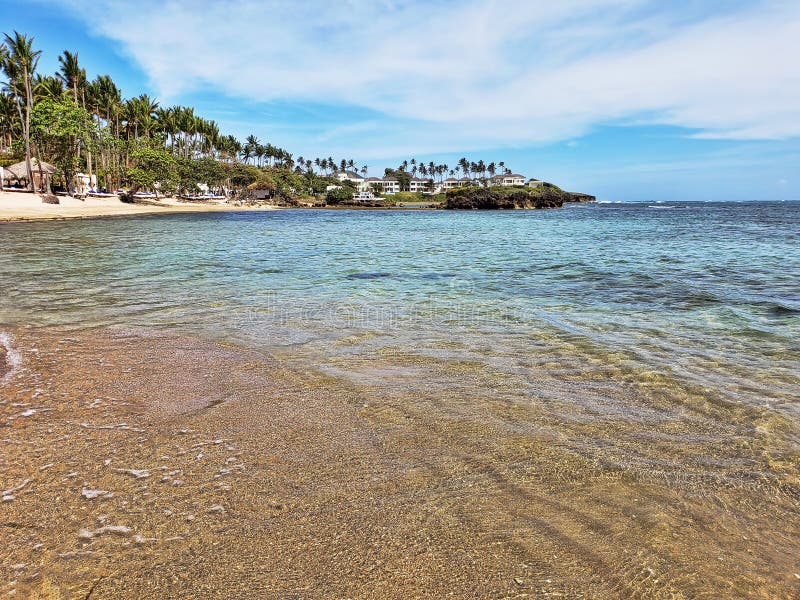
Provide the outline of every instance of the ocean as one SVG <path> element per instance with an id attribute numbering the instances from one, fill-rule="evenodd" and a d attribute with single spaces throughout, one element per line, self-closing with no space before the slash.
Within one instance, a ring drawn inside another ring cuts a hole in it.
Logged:
<path id="1" fill-rule="evenodd" d="M 355 411 L 346 431 L 355 433 L 329 453 L 363 452 L 327 475 L 350 494 L 362 484 L 376 523 L 423 501 L 425 519 L 395 516 L 408 527 L 404 535 L 464 529 L 465 538 L 437 546 L 449 559 L 464 562 L 464 589 L 488 597 L 520 590 L 606 597 L 693 597 L 711 595 L 790 597 L 800 591 L 797 557 L 800 520 L 800 202 L 598 203 L 555 210 L 498 212 L 299 210 L 159 216 L 0 224 L 0 330 L 21 374 L 15 393 L 33 420 L 50 384 L 65 398 L 84 393 L 80 373 L 68 368 L 35 379 L 27 366 L 51 350 L 91 370 L 109 354 L 143 382 L 152 368 L 158 372 L 158 389 L 144 393 L 137 382 L 116 390 L 112 375 L 98 375 L 91 388 L 118 398 L 129 392 L 208 407 L 204 428 L 233 419 L 220 410 L 260 397 L 266 414 L 278 396 L 297 421 L 307 398 L 317 398 L 308 414 L 331 411 L 315 436 L 324 445 L 338 415 Z M 292 374 L 290 386 L 269 392 L 247 374 L 262 358 Z M 272 443 L 255 412 L 247 416 L 252 445 Z M 375 457 L 371 479 L 353 467 L 366 456 Z M 319 551 L 332 552 L 334 534 L 318 533 Z M 468 587 L 493 560 L 499 561 L 478 589 Z M 400 590 L 405 567 L 397 562 L 390 588 Z M 511 563 L 524 574 L 494 580 Z M 501 544 L 493 558 L 477 559 L 491 544 Z M 340 574 L 322 571 L 316 576 L 328 584 Z M 419 581 L 441 582 L 435 569 Z M 390 496 L 383 486 L 400 477 Z M 275 582 L 272 591 L 297 591 Z M 471 549 L 453 558 L 459 543 Z M 208 381 L 198 366 L 209 364 Z"/>

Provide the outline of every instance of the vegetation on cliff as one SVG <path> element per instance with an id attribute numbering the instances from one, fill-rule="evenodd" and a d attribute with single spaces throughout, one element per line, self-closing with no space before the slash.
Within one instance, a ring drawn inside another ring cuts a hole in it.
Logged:
<path id="1" fill-rule="evenodd" d="M 486 188 L 473 186 L 454 189 L 447 192 L 444 208 L 450 209 L 487 210 L 534 209 L 557 208 L 566 203 L 588 201 L 594 200 L 594 197 L 583 194 L 575 194 L 565 191 L 550 183 L 544 183 L 536 187 L 492 187 Z"/>

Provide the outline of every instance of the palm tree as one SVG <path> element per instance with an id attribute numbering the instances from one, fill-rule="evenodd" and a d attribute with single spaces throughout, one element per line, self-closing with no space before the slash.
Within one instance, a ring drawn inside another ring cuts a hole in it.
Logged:
<path id="1" fill-rule="evenodd" d="M 149 134 L 153 127 L 154 123 L 154 116 L 159 104 L 156 100 L 152 99 L 147 94 L 143 94 L 137 97 L 129 99 L 124 105 L 123 110 L 123 117 L 127 123 L 128 135 L 130 135 L 130 129 L 133 128 L 134 135 L 134 139 L 139 138 L 139 128 L 141 127 L 145 137 L 149 137 Z"/>
<path id="2" fill-rule="evenodd" d="M 19 128 L 18 117 L 16 113 L 16 102 L 11 94 L 2 93 L 0 96 L 0 151 L 4 151 L 11 146 L 15 132 Z"/>
<path id="3" fill-rule="evenodd" d="M 86 81 L 86 73 L 84 69 L 80 68 L 78 58 L 78 53 L 72 53 L 66 50 L 57 58 L 61 66 L 58 75 L 64 83 L 65 86 L 72 89 L 74 101 L 78 104 L 78 89 L 84 85 Z"/>
<path id="4" fill-rule="evenodd" d="M 259 141 L 254 135 L 250 135 L 246 138 L 244 147 L 246 155 L 245 158 L 245 162 L 248 162 L 250 158 L 254 158 L 256 150 L 260 145 Z"/>
<path id="5" fill-rule="evenodd" d="M 463 158 L 459 159 L 458 164 L 464 176 L 465 177 L 469 177 L 469 164 L 466 158 L 462 157 Z"/>
<path id="6" fill-rule="evenodd" d="M 3 69 L 9 81 L 8 88 L 15 97 L 22 127 L 25 149 L 26 168 L 29 187 L 33 191 L 33 174 L 31 165 L 30 122 L 34 101 L 32 87 L 32 78 L 36 70 L 42 52 L 38 50 L 33 50 L 33 38 L 14 31 L 13 37 L 5 33 L 5 42 L 6 50 L 3 62 Z M 23 101 L 25 108 L 23 113 L 22 107 Z"/>
<path id="7" fill-rule="evenodd" d="M 60 99 L 64 92 L 64 88 L 62 80 L 54 76 L 45 76 L 37 75 L 34 80 L 33 85 L 34 98 L 39 99 L 47 98 L 51 99 Z"/>

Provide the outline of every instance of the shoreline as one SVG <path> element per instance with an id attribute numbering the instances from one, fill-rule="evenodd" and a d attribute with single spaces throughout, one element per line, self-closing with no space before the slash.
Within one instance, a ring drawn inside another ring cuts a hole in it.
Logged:
<path id="1" fill-rule="evenodd" d="M 83 200 L 68 196 L 59 198 L 60 204 L 56 205 L 43 203 L 39 195 L 25 192 L 14 192 L 2 191 L 0 195 L 0 223 L 11 223 L 54 220 L 70 220 L 160 214 L 202 213 L 211 212 L 257 212 L 278 210 L 278 207 L 270 205 L 245 206 L 211 203 L 185 203 L 171 197 L 163 198 L 156 203 L 140 204 L 124 203 L 117 198 L 109 199 L 88 198 Z"/>

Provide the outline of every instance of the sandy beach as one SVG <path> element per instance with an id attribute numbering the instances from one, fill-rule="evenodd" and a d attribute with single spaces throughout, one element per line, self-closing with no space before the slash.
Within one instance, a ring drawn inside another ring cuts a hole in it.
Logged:
<path id="1" fill-rule="evenodd" d="M 181 202 L 174 198 L 159 199 L 158 204 L 130 204 L 121 202 L 118 198 L 101 199 L 97 198 L 89 198 L 82 200 L 71 197 L 60 197 L 60 205 L 44 204 L 38 194 L 5 191 L 0 193 L 0 221 L 23 221 L 57 219 L 79 219 L 84 218 L 154 214 L 213 212 L 240 211 L 258 211 L 277 210 L 274 206 L 267 205 L 255 206 L 237 206 L 233 204 L 223 204 L 210 202 L 202 203 L 193 203 Z"/>
<path id="2" fill-rule="evenodd" d="M 536 409 L 529 406 L 490 407 L 455 390 L 446 399 L 397 396 L 309 371 L 300 373 L 266 353 L 190 338 L 116 328 L 81 332 L 47 328 L 11 327 L 6 344 L 22 361 L 3 387 L 0 415 L 3 431 L 0 573 L 3 593 L 32 598 L 407 598 L 411 597 L 506 598 L 539 597 L 582 598 L 796 597 L 799 578 L 793 551 L 796 538 L 796 483 L 754 479 L 726 487 L 696 473 L 621 470 L 609 462 L 584 460 L 565 449 L 558 439 L 616 436 L 601 424 L 567 423 L 542 413 L 539 434 L 498 426 Z M 457 412 L 463 402 L 474 417 Z"/>

